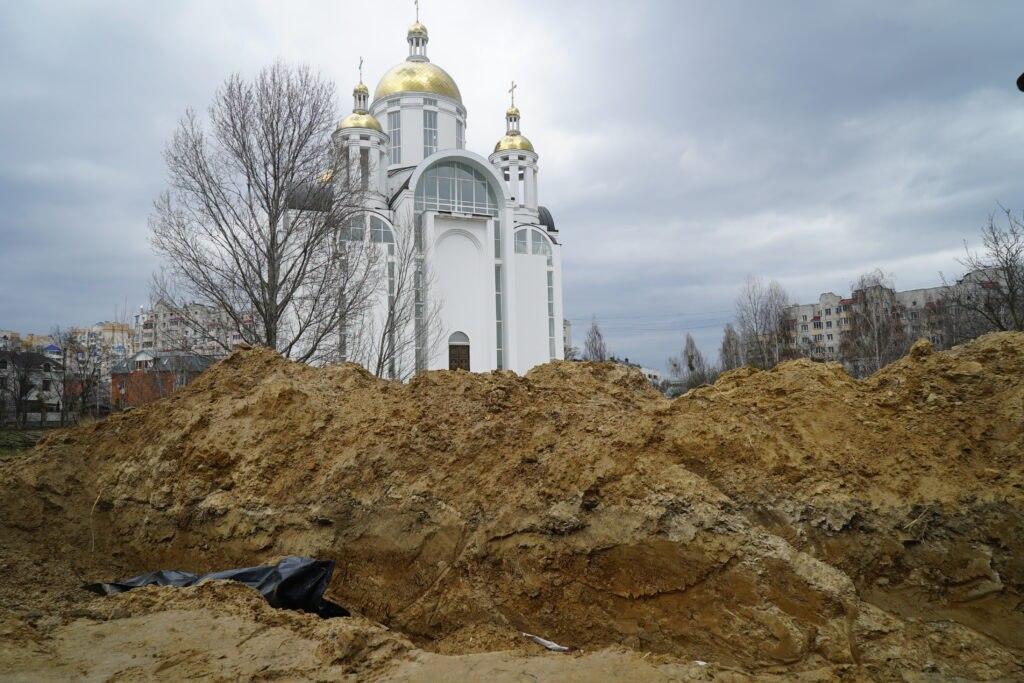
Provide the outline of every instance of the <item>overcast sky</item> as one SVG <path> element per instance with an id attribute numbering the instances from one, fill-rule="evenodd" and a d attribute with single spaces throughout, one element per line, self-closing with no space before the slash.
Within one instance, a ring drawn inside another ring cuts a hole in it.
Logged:
<path id="1" fill-rule="evenodd" d="M 661 2 L 421 0 L 421 18 L 431 31 L 428 55 L 456 78 L 469 113 L 467 147 L 486 156 L 503 132 L 508 82 L 515 78 L 523 128 L 540 154 L 540 198 L 552 211 L 563 238 L 565 306 L 579 345 L 591 315 L 600 319 L 613 352 L 661 369 L 689 330 L 712 357 L 738 290 L 748 273 L 779 280 L 793 297 L 807 303 L 824 291 L 845 292 L 859 273 L 878 267 L 894 276 L 898 288 L 926 287 L 959 268 L 955 259 L 998 203 L 1024 209 L 1024 96 L 1013 83 L 1024 68 L 1024 2 Z M 5 2 L 0 15 L 0 328 L 44 332 L 56 324 L 89 324 L 146 302 L 149 275 L 158 265 L 148 246 L 147 216 L 166 179 L 161 150 L 186 107 L 205 108 L 216 86 L 234 70 L 249 75 L 278 58 L 311 64 L 337 84 L 339 113 L 348 112 L 360 54 L 365 58 L 367 85 L 406 56 L 405 30 L 413 18 L 412 0 L 289 2 L 124 2 Z"/>

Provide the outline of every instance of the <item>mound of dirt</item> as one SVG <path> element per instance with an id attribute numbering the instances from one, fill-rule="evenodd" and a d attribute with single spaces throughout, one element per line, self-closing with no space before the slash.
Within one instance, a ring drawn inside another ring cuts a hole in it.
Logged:
<path id="1" fill-rule="evenodd" d="M 640 680 L 742 676 L 958 676 L 979 679 L 1020 676 L 1024 636 L 1024 335 L 1004 332 L 940 354 L 920 342 L 906 358 L 861 382 L 837 366 L 795 361 L 766 372 L 741 369 L 671 402 L 649 388 L 640 374 L 615 365 L 555 362 L 527 374 L 430 372 L 404 385 L 378 380 L 354 365 L 314 369 L 261 350 L 239 351 L 166 400 L 98 423 L 52 434 L 27 458 L 1 466 L 4 563 L 14 580 L 0 595 L 10 633 L 100 677 L 122 659 L 76 651 L 83 619 L 112 630 L 100 640 L 143 637 L 161 652 L 197 652 L 198 667 L 176 671 L 230 677 L 253 675 L 242 661 L 224 661 L 195 634 L 233 628 L 240 639 L 269 628 L 282 644 L 293 640 L 305 659 L 252 659 L 287 677 L 367 675 L 409 680 L 506 671 L 588 679 L 601 670 Z M 286 553 L 334 559 L 339 565 L 328 596 L 362 616 L 340 624 L 260 609 L 232 588 L 154 589 L 114 600 L 115 620 L 75 593 L 67 576 L 92 580 L 168 566 L 195 570 L 263 563 Z M 185 619 L 194 642 L 174 645 L 161 641 L 160 619 Z M 575 655 L 545 654 L 518 634 L 530 632 L 573 648 Z M 1 656 L 10 671 L 44 671 L 17 647 Z M 48 597 L 34 587 L 37 573 L 53 579 Z M 22 614 L 43 612 L 28 629 Z"/>

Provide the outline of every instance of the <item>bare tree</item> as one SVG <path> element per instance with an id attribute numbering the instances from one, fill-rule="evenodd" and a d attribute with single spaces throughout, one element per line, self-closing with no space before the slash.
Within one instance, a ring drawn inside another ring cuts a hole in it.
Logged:
<path id="1" fill-rule="evenodd" d="M 738 368 L 744 364 L 743 355 L 743 348 L 741 340 L 731 323 L 725 325 L 719 354 L 721 370 L 726 371 Z"/>
<path id="2" fill-rule="evenodd" d="M 27 427 L 30 413 L 39 411 L 39 425 L 44 426 L 50 396 L 59 395 L 59 389 L 53 385 L 60 379 L 60 369 L 58 365 L 39 352 L 30 350 L 8 349 L 0 351 L 0 400 L 3 404 L 2 413 L 13 412 L 15 426 L 19 428 Z"/>
<path id="3" fill-rule="evenodd" d="M 71 406 L 75 395 L 76 385 L 73 375 L 73 366 L 77 345 L 73 328 L 63 328 L 58 325 L 51 330 L 50 336 L 54 343 L 60 350 L 60 364 L 57 374 L 58 387 L 56 389 L 60 399 L 60 425 L 65 426 L 72 415 Z"/>
<path id="4" fill-rule="evenodd" d="M 10 363 L 11 393 L 14 404 L 16 426 L 24 428 L 27 423 L 30 410 L 29 397 L 35 385 L 33 381 L 33 352 L 26 351 L 12 353 L 8 358 Z"/>
<path id="5" fill-rule="evenodd" d="M 283 355 L 305 361 L 314 359 L 336 340 L 352 292 L 342 293 L 338 278 L 345 251 L 352 243 L 337 240 L 338 232 L 361 207 L 361 190 L 342 165 L 342 155 L 335 153 L 329 136 L 335 122 L 334 87 L 310 69 L 278 63 L 261 71 L 251 82 L 233 74 L 216 93 L 208 114 L 208 127 L 189 109 L 165 151 L 170 188 L 156 201 L 150 223 L 154 248 L 165 264 L 164 276 L 154 280 L 154 294 L 187 314 L 186 304 L 194 300 L 222 311 L 246 343 L 278 349 Z M 201 320 L 187 320 L 194 327 L 202 328 Z M 223 340 L 223 336 L 208 334 L 211 339 Z"/>
<path id="6" fill-rule="evenodd" d="M 6 348 L 0 349 L 0 430 L 10 421 L 7 414 L 17 415 L 14 402 L 13 372 L 10 361 L 7 356 L 9 352 Z"/>
<path id="7" fill-rule="evenodd" d="M 995 214 L 990 214 L 981 234 L 983 249 L 980 253 L 969 249 L 965 243 L 965 256 L 958 261 L 967 271 L 964 276 L 954 282 L 943 280 L 948 292 L 944 302 L 947 343 L 951 345 L 963 342 L 990 331 L 1024 331 L 1024 223 L 1009 210 L 1002 209 L 1006 222 L 1005 226 L 997 223 Z"/>
<path id="8" fill-rule="evenodd" d="M 903 320 L 904 312 L 896 297 L 892 280 L 879 270 L 859 276 L 858 281 L 851 286 L 853 303 L 849 310 L 849 327 L 841 334 L 840 347 L 840 357 L 854 376 L 865 376 L 878 370 L 906 353 L 912 341 L 907 334 Z"/>
<path id="9" fill-rule="evenodd" d="M 690 333 L 687 332 L 681 356 L 669 358 L 668 363 L 670 374 L 674 377 L 684 381 L 686 389 L 714 382 L 719 374 L 718 368 L 707 363 Z"/>
<path id="10" fill-rule="evenodd" d="M 401 222 L 393 230 L 381 228 L 383 237 L 379 257 L 371 251 L 364 252 L 364 258 L 375 261 L 373 268 L 355 267 L 352 272 L 362 274 L 359 282 L 353 286 L 350 273 L 344 276 L 347 291 L 358 292 L 359 301 L 345 301 L 344 325 L 340 334 L 340 358 L 331 360 L 350 360 L 361 364 L 378 377 L 401 380 L 407 379 L 415 373 L 417 353 L 425 362 L 434 355 L 446 334 L 441 318 L 442 300 L 429 294 L 434 280 L 422 255 L 413 227 Z"/>
<path id="11" fill-rule="evenodd" d="M 98 418 L 110 399 L 109 375 L 111 356 L 111 349 L 106 340 L 99 334 L 87 328 L 72 328 L 66 332 L 66 355 L 69 366 L 65 371 L 65 376 L 69 386 L 65 391 L 68 396 L 68 410 L 79 416 L 88 414 Z"/>
<path id="12" fill-rule="evenodd" d="M 597 320 L 595 316 L 593 319 L 584 341 L 584 359 L 591 361 L 602 362 L 608 360 L 608 353 L 607 346 Z"/>
<path id="13" fill-rule="evenodd" d="M 782 361 L 795 356 L 793 321 L 786 315 L 789 304 L 788 295 L 779 283 L 773 280 L 766 285 L 758 277 L 750 276 L 746 281 L 735 304 L 735 315 L 745 359 L 752 365 L 765 369 L 770 368 Z"/>
<path id="14" fill-rule="evenodd" d="M 30 372 L 25 354 L 17 348 L 0 349 L 0 419 L 0 426 L 10 421 L 17 427 L 22 426 L 25 406 L 25 398 L 31 389 Z"/>

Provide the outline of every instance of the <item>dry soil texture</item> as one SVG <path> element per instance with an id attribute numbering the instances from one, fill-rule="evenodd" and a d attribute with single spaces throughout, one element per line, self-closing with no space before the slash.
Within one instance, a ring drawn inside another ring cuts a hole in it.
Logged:
<path id="1" fill-rule="evenodd" d="M 404 385 L 377 380 L 355 366 L 313 369 L 262 350 L 239 351 L 167 400 L 90 425 L 51 434 L 27 456 L 1 464 L 0 676 L 39 679 L 257 678 L 421 680 L 700 680 L 797 679 L 1016 680 L 1024 677 L 1024 334 L 993 334 L 946 353 L 919 342 L 909 356 L 862 382 L 835 366 L 795 360 L 766 373 L 743 368 L 671 402 L 647 387 L 641 375 L 610 364 L 552 362 L 524 376 L 432 371 Z M 334 559 L 339 565 L 328 595 L 360 616 L 330 621 L 271 609 L 243 586 L 207 585 L 192 589 L 147 589 L 113 598 L 92 598 L 79 584 L 167 566 L 200 571 L 271 561 L 288 553 Z M 569 654 L 548 653 L 519 634 L 534 633 L 573 649 Z"/>

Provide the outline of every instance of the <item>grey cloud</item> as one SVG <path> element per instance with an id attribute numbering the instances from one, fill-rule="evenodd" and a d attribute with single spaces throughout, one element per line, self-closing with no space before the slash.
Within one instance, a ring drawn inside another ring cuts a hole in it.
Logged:
<path id="1" fill-rule="evenodd" d="M 877 266 L 894 273 L 901 287 L 925 286 L 954 270 L 962 239 L 971 239 L 996 202 L 1024 209 L 1019 178 L 1024 156 L 1024 97 L 1013 84 L 1024 65 L 1018 49 L 1024 9 L 1019 3 L 890 2 L 523 2 L 512 15 L 504 3 L 424 2 L 424 19 L 431 30 L 431 56 L 457 78 L 470 113 L 469 146 L 484 153 L 500 134 L 508 79 L 519 81 L 524 130 L 541 154 L 541 195 L 563 231 L 566 307 L 578 343 L 592 314 L 602 320 L 614 352 L 660 369 L 689 329 L 712 357 L 737 290 L 748 272 L 778 279 L 801 301 L 826 290 L 845 291 L 858 273 Z M 345 112 L 359 54 L 367 57 L 367 84 L 403 56 L 409 9 L 401 2 L 372 8 L 307 2 L 267 3 L 113 3 L 4 5 L 0 19 L 0 326 L 42 331 L 57 323 L 83 323 L 110 316 L 114 306 L 144 302 L 149 274 L 157 265 L 148 251 L 146 221 L 151 201 L 163 186 L 162 146 L 186 107 L 204 108 L 217 84 L 233 70 L 251 71 L 279 57 L 311 63 L 337 82 L 339 109 Z"/>

